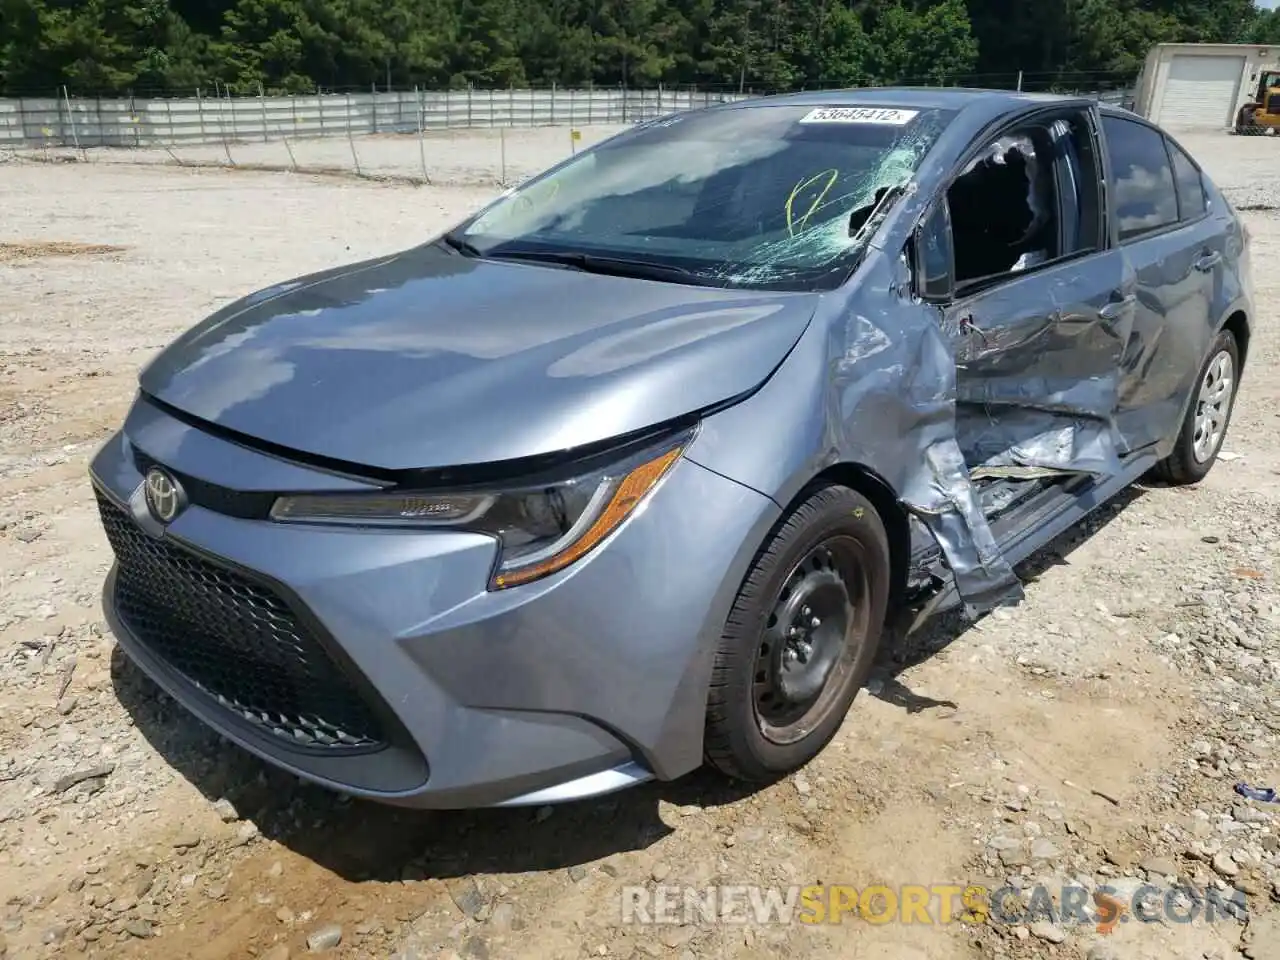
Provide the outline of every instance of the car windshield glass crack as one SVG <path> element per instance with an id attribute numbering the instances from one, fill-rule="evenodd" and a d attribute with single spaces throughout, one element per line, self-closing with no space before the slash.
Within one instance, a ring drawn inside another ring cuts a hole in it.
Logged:
<path id="1" fill-rule="evenodd" d="M 684 282 L 743 287 L 830 288 L 841 281 L 874 232 L 865 228 L 876 210 L 893 202 L 955 114 L 939 108 L 919 111 L 884 110 L 847 115 L 800 105 L 670 117 L 623 135 L 504 195 L 459 233 L 487 256 L 506 256 L 545 250 L 558 254 L 574 253 L 681 267 Z"/>

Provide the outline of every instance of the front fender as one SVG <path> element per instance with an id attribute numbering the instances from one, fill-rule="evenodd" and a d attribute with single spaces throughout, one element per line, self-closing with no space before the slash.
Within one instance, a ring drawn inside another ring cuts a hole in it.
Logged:
<path id="1" fill-rule="evenodd" d="M 786 505 L 812 477 L 839 458 L 825 418 L 823 371 L 827 369 L 828 335 L 825 323 L 812 322 L 770 379 L 751 397 L 704 420 L 696 440 L 686 452 L 686 458 L 771 498 L 780 508 Z"/>
<path id="2" fill-rule="evenodd" d="M 908 269 L 899 258 L 876 250 L 844 287 L 823 297 L 803 334 L 771 379 L 752 397 L 704 421 L 704 428 L 687 455 L 691 460 L 764 494 L 784 509 L 816 475 L 835 465 L 864 465 L 906 510 L 918 517 L 937 541 L 957 579 L 958 591 L 972 614 L 1021 597 L 1021 586 L 999 551 L 972 486 L 956 436 L 956 365 L 936 308 L 910 296 Z"/>

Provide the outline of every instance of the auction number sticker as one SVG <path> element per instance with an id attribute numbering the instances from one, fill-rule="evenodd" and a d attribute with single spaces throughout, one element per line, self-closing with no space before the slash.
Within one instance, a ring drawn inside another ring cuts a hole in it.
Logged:
<path id="1" fill-rule="evenodd" d="M 799 123 L 846 123 L 902 126 L 908 123 L 918 115 L 918 111 L 888 108 L 849 107 L 816 108 L 800 119 Z"/>

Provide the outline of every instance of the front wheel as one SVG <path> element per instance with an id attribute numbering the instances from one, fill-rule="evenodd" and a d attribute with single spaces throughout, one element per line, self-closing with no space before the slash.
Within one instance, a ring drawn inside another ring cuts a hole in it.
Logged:
<path id="1" fill-rule="evenodd" d="M 884 625 L 890 585 L 890 552 L 886 530 L 874 506 L 855 490 L 830 485 L 812 492 L 778 527 L 756 557 L 731 610 L 717 651 L 708 699 L 705 739 L 707 760 L 722 772 L 739 780 L 771 781 L 806 764 L 831 741 L 871 669 Z"/>
<path id="2" fill-rule="evenodd" d="M 1195 484 L 1206 476 L 1216 461 L 1230 421 L 1239 380 L 1239 353 L 1234 334 L 1224 329 L 1215 339 L 1199 372 L 1194 395 L 1173 450 L 1168 457 L 1157 465 L 1154 472 L 1158 478 L 1174 485 Z"/>

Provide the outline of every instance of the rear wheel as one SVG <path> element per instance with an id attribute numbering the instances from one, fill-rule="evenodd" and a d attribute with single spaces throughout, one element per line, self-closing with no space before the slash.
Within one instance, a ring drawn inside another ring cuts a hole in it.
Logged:
<path id="1" fill-rule="evenodd" d="M 1154 472 L 1158 478 L 1175 485 L 1193 484 L 1203 479 L 1216 461 L 1230 421 L 1239 380 L 1239 354 L 1236 340 L 1230 331 L 1224 330 L 1218 334 L 1199 373 L 1195 394 L 1181 428 L 1174 448 L 1168 457 L 1157 465 Z"/>
<path id="2" fill-rule="evenodd" d="M 890 583 L 890 552 L 885 528 L 873 505 L 857 492 L 841 486 L 818 488 L 783 521 L 757 556 L 731 609 L 716 657 L 709 694 L 705 736 L 707 760 L 732 778 L 754 781 L 770 781 L 804 765 L 821 751 L 836 733 L 872 666 L 885 619 Z"/>

